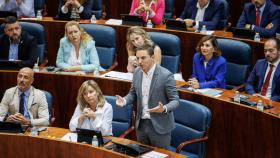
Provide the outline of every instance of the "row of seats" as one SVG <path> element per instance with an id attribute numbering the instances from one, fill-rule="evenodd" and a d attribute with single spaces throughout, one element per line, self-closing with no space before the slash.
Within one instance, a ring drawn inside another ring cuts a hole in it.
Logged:
<path id="1" fill-rule="evenodd" d="M 171 145 L 169 148 L 169 150 L 186 155 L 191 158 L 201 158 L 205 157 L 205 151 L 206 153 L 205 144 L 208 137 L 208 129 L 210 128 L 211 116 L 211 111 L 206 107 L 200 104 L 180 99 L 180 106 L 174 111 L 175 123 L 175 128 L 171 134 Z M 113 119 L 112 124 L 113 136 L 125 138 L 134 131 L 134 127 L 135 115 L 132 105 L 128 105 L 124 107 L 120 107 L 116 105 L 116 96 L 105 96 L 105 99 L 112 105 L 113 113 Z M 46 96 L 50 117 L 50 126 L 55 122 L 54 112 L 52 102 L 53 98 L 51 94 L 47 91 L 43 91 Z"/>
<path id="2" fill-rule="evenodd" d="M 249 72 L 251 68 L 251 62 L 252 56 L 251 49 L 249 45 L 243 42 L 229 39 L 218 39 L 218 44 L 222 51 L 222 55 L 227 61 L 227 70 L 226 77 L 227 89 L 231 89 L 236 86 L 243 84 L 246 80 Z M 100 61 L 101 66 L 105 69 L 110 71 L 119 64 L 115 61 L 116 55 L 116 31 L 111 27 L 102 25 L 92 24 L 81 24 L 81 27 L 93 37 L 96 43 L 96 46 Z M 152 40 L 161 48 L 162 52 L 162 63 L 161 65 L 169 70 L 173 73 L 179 72 L 180 64 L 181 44 L 181 40 L 178 36 L 166 33 L 158 32 L 148 32 Z M 44 27 L 40 24 L 25 22 L 21 22 L 22 28 L 26 31 L 35 36 L 38 42 L 38 51 L 41 63 L 43 62 L 46 47 L 45 42 L 45 34 Z M 0 29 L 0 33 L 3 33 L 3 25 Z M 241 75 L 236 76 L 235 73 L 239 73 Z"/>

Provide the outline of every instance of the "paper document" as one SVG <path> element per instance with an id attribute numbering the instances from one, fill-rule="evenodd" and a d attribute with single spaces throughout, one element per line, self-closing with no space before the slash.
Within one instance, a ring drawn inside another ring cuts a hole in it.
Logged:
<path id="1" fill-rule="evenodd" d="M 61 139 L 61 140 L 73 142 L 77 142 L 77 133 L 68 133 L 64 135 Z"/>
<path id="2" fill-rule="evenodd" d="M 105 24 L 112 25 L 121 25 L 122 24 L 122 20 L 118 19 L 110 19 L 106 21 Z"/>
<path id="3" fill-rule="evenodd" d="M 141 158 L 164 158 L 168 156 L 168 155 L 158 152 L 154 151 L 150 151 L 152 152 L 149 152 L 141 156 Z"/>
<path id="4" fill-rule="evenodd" d="M 174 79 L 177 81 L 185 81 L 183 78 L 181 73 L 175 73 L 174 75 Z"/>
<path id="5" fill-rule="evenodd" d="M 104 74 L 99 77 L 104 77 L 115 78 L 123 80 L 132 81 L 133 75 L 133 73 L 127 73 L 115 71 L 111 71 L 109 72 Z"/>
<path id="6" fill-rule="evenodd" d="M 224 91 L 220 90 L 208 88 L 204 88 L 206 89 L 197 89 L 196 91 L 205 95 L 214 96 L 214 97 L 222 93 Z"/>

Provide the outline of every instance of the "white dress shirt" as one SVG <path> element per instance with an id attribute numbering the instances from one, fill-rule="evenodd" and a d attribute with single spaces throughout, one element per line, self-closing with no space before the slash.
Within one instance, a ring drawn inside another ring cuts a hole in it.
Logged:
<path id="1" fill-rule="evenodd" d="M 195 19 L 196 23 L 197 24 L 193 27 L 198 28 L 199 28 L 199 21 L 203 21 L 204 19 L 205 10 L 206 10 L 209 5 L 210 1 L 206 4 L 208 5 L 205 5 L 202 9 L 200 6 L 198 2 L 197 3 L 197 8 L 198 8 Z"/>
<path id="2" fill-rule="evenodd" d="M 141 118 L 144 119 L 150 119 L 150 113 L 146 111 L 148 110 L 146 109 L 149 109 L 148 105 L 149 97 L 149 93 L 152 80 L 156 65 L 157 64 L 154 64 L 151 69 L 147 72 L 147 75 L 144 71 L 143 73 L 142 80 L 142 108 L 143 106 L 142 110 L 142 114 Z"/>
<path id="3" fill-rule="evenodd" d="M 75 47 L 74 48 L 73 44 L 71 44 L 72 46 L 69 59 L 68 60 L 68 64 L 72 66 L 77 66 L 82 65 L 81 56 L 80 52 L 79 54 L 79 57 L 77 58 Z"/>
<path id="4" fill-rule="evenodd" d="M 265 75 L 263 82 L 264 85 L 264 83 L 270 68 L 270 64 L 274 65 L 272 71 L 271 77 L 269 83 L 267 93 L 266 92 L 266 97 L 271 98 L 272 87 L 272 83 L 274 76 L 275 71 L 280 61 L 280 59 L 279 59 L 274 63 L 272 63 L 268 62 L 268 64 Z"/>
<path id="5" fill-rule="evenodd" d="M 102 135 L 109 136 L 107 135 L 112 135 L 112 126 L 113 112 L 111 104 L 110 104 L 107 102 L 106 101 L 103 107 L 101 107 L 97 106 L 96 113 L 95 111 L 96 117 L 94 120 L 91 118 L 86 118 L 83 122 L 81 126 L 81 128 L 86 129 L 100 130 L 102 134 Z M 69 125 L 70 131 L 76 131 L 77 126 L 78 124 L 78 120 L 82 114 L 82 112 L 80 108 L 80 105 L 77 105 L 74 113 L 70 121 Z"/>

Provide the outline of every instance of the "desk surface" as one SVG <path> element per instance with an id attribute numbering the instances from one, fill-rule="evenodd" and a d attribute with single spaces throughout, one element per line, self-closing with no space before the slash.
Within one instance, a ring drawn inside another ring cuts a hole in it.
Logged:
<path id="1" fill-rule="evenodd" d="M 167 30 L 164 25 L 160 25 L 155 28 L 148 29 L 150 28 L 143 28 L 147 31 L 162 32 L 173 34 L 178 36 L 181 40 L 181 70 L 185 79 L 188 79 L 191 74 L 192 69 L 192 59 L 195 52 L 195 48 L 200 39 L 205 35 L 198 33 L 181 31 L 171 30 Z M 59 41 L 64 35 L 64 28 L 66 21 L 59 21 L 55 20 L 51 17 L 44 17 L 42 21 L 34 20 L 26 20 L 24 21 L 39 23 L 43 25 L 45 29 L 46 35 L 45 33 L 47 55 L 48 60 L 48 65 L 55 65 L 56 57 L 59 46 Z M 127 61 L 128 57 L 125 45 L 126 45 L 126 37 L 127 29 L 131 26 L 118 25 L 120 26 L 112 25 L 107 25 L 113 27 L 116 31 L 117 38 L 116 39 L 116 43 L 117 49 L 116 47 L 117 56 L 116 61 L 120 64 L 116 68 L 116 70 L 121 71 L 126 71 Z M 252 49 L 252 64 L 255 64 L 256 60 L 264 57 L 263 50 L 264 50 L 264 46 L 263 42 L 256 42 L 252 40 L 234 38 L 234 39 L 242 41 L 250 45 Z M 232 33 L 223 31 L 215 31 L 214 36 L 221 38 L 227 38 L 232 39 Z M 98 20 L 96 24 L 106 25 L 104 20 Z M 80 23 L 89 23 L 89 21 L 83 21 Z"/>
<path id="2" fill-rule="evenodd" d="M 131 156 L 129 156 L 105 149 L 104 147 L 93 147 L 90 145 L 84 144 L 65 141 L 61 141 L 60 138 L 70 131 L 69 130 L 60 128 L 49 127 L 46 131 L 41 132 L 38 137 L 31 137 L 28 133 L 24 135 L 6 134 L 0 133 L 0 149 L 1 157 L 9 158 L 9 157 L 13 158 L 17 157 L 24 158 L 51 158 L 55 157 L 62 158 L 85 158 L 89 157 L 100 158 L 127 158 Z M 154 152 L 155 151 L 163 153 L 168 155 L 168 158 L 181 158 L 185 157 L 185 156 L 172 152 L 163 149 L 155 148 Z M 136 143 L 130 140 L 119 138 L 114 137 L 110 137 L 114 142 L 118 142 L 123 144 Z"/>
<path id="3" fill-rule="evenodd" d="M 212 113 L 212 121 L 209 133 L 209 139 L 207 142 L 207 158 L 237 158 L 235 157 L 244 158 L 250 157 L 259 158 L 274 158 L 279 156 L 280 142 L 279 134 L 280 132 L 280 117 L 270 113 L 270 112 L 277 113 L 279 112 L 280 103 L 274 102 L 270 103 L 275 107 L 270 110 L 260 111 L 253 107 L 250 107 L 234 103 L 229 101 L 229 97 L 235 93 L 231 91 L 225 91 L 220 98 L 211 97 L 195 93 L 184 91 L 179 91 L 180 98 L 200 103 L 208 107 Z M 55 126 L 67 128 L 72 115 L 76 106 L 76 98 L 78 90 L 82 82 L 86 80 L 93 79 L 97 82 L 102 90 L 104 95 L 114 95 L 118 94 L 124 96 L 129 90 L 131 82 L 112 79 L 107 79 L 91 76 L 93 75 L 64 75 L 58 74 L 36 73 L 35 76 L 34 86 L 37 88 L 49 91 L 54 97 L 53 103 L 56 120 L 55 122 Z M 16 81 L 17 71 L 0 71 L 0 94 L 4 94 L 5 90 L 16 85 Z"/>

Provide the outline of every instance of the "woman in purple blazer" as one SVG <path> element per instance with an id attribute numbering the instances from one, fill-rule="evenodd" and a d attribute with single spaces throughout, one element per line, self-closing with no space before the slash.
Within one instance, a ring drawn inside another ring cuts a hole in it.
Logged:
<path id="1" fill-rule="evenodd" d="M 196 49 L 197 51 L 193 58 L 193 70 L 191 78 L 189 82 L 190 82 L 190 86 L 194 88 L 225 88 L 225 82 L 226 64 L 226 60 L 221 56 L 221 52 L 219 48 L 215 37 L 211 36 L 204 36 L 199 42 Z"/>

